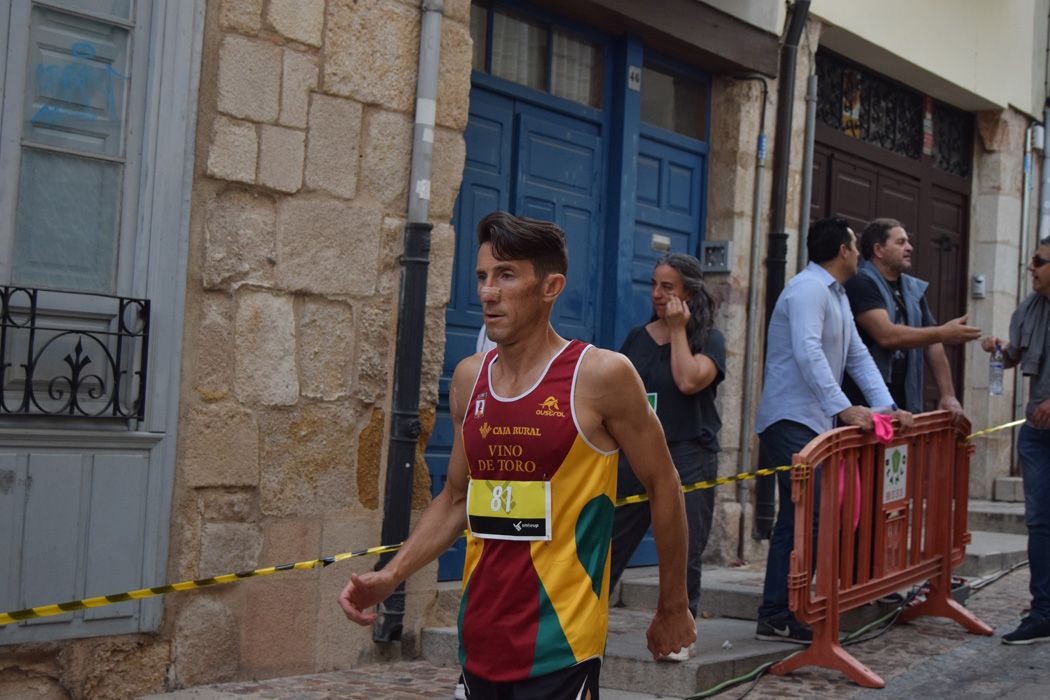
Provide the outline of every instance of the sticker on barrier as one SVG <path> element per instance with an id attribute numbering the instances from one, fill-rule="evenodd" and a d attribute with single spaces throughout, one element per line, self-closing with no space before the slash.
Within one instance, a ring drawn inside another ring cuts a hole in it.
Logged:
<path id="1" fill-rule="evenodd" d="M 907 480 L 908 444 L 886 447 L 884 452 L 883 467 L 883 505 L 903 499 L 907 496 Z"/>

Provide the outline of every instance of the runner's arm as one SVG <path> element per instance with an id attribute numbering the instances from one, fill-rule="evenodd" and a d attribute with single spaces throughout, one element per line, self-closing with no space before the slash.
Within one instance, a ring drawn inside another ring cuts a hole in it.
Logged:
<path id="1" fill-rule="evenodd" d="M 684 504 L 679 477 L 670 457 L 659 421 L 648 405 L 641 380 L 626 358 L 616 353 L 603 353 L 604 394 L 599 405 L 606 430 L 623 450 L 649 497 L 653 532 L 658 553 L 660 586 L 657 611 L 648 634 L 650 651 L 657 657 L 680 650 L 695 640 L 695 624 L 689 611 L 685 580 L 688 538 Z"/>
<path id="2" fill-rule="evenodd" d="M 454 438 L 445 487 L 432 501 L 424 511 L 408 539 L 392 560 L 381 571 L 352 574 L 338 601 L 347 617 L 358 624 L 367 625 L 375 621 L 376 614 L 365 610 L 386 599 L 402 581 L 439 556 L 462 534 L 466 526 L 466 496 L 468 472 L 466 455 L 462 442 L 462 425 L 471 387 L 481 361 L 481 355 L 475 355 L 460 362 L 454 373 L 450 391 L 450 409 L 452 416 Z"/>

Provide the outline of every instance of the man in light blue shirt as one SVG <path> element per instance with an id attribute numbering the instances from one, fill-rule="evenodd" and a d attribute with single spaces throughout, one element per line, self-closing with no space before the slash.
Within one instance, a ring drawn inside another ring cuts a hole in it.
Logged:
<path id="1" fill-rule="evenodd" d="M 759 462 L 764 468 L 790 464 L 793 456 L 816 436 L 838 425 L 855 425 L 866 431 L 873 428 L 872 409 L 852 404 L 840 388 L 845 372 L 849 373 L 875 411 L 893 412 L 905 427 L 911 424 L 912 415 L 896 408 L 879 371 L 858 334 L 843 283 L 857 273 L 859 256 L 855 235 L 843 218 L 833 217 L 815 222 L 808 231 L 807 244 L 810 263 L 787 284 L 777 301 L 769 326 L 763 391 L 755 421 L 760 443 Z M 811 642 L 811 631 L 796 620 L 788 608 L 787 578 L 794 534 L 794 512 L 789 472 L 778 472 L 779 510 L 770 543 L 762 602 L 758 612 L 756 639 L 805 643 Z"/>

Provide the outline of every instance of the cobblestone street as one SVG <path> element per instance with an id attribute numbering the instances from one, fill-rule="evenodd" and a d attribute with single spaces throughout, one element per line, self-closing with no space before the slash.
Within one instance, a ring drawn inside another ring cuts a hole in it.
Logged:
<path id="1" fill-rule="evenodd" d="M 922 618 L 911 623 L 896 626 L 878 638 L 848 648 L 851 654 L 889 682 L 895 677 L 938 655 L 970 642 L 974 638 L 952 621 L 933 618 Z M 880 698 L 892 697 L 881 691 L 870 691 L 856 687 L 842 675 L 821 669 L 803 668 L 788 676 L 765 675 L 747 698 L 751 700 L 774 700 L 780 698 L 846 698 L 878 692 Z M 1028 568 L 1022 567 L 971 596 L 967 603 L 968 608 L 1000 634 L 1016 625 L 1028 603 Z M 744 691 L 739 689 L 725 692 L 722 697 L 736 698 Z M 1002 669 L 991 668 L 987 671 L 992 678 L 1002 673 Z M 968 697 L 966 690 L 960 687 L 955 697 Z"/>

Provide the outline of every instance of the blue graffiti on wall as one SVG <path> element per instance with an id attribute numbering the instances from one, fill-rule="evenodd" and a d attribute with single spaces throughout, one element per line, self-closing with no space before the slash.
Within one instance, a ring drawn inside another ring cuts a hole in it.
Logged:
<path id="1" fill-rule="evenodd" d="M 98 121 L 100 110 L 92 109 L 92 105 L 102 96 L 105 106 L 103 114 L 117 116 L 115 82 L 129 79 L 117 72 L 110 63 L 98 66 L 96 46 L 89 42 L 75 42 L 70 47 L 71 61 L 60 64 L 37 64 L 35 71 L 36 93 L 39 99 L 48 99 L 29 120 L 35 125 L 60 125 L 72 122 Z"/>

